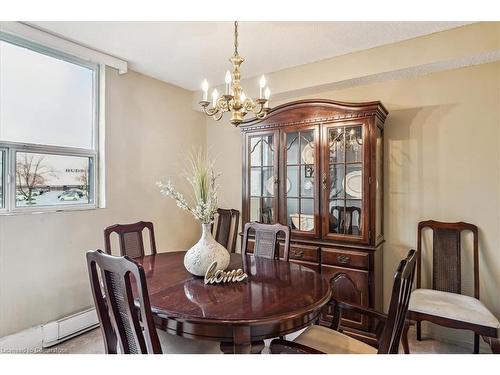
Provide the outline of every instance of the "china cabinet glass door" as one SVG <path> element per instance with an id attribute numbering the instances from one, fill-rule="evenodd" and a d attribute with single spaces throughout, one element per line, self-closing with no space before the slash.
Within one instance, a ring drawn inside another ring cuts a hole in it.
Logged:
<path id="1" fill-rule="evenodd" d="M 318 142 L 319 134 L 319 127 L 302 127 L 284 130 L 282 136 L 283 164 L 280 188 L 284 199 L 280 199 L 283 205 L 281 222 L 289 225 L 298 235 L 315 236 L 319 234 L 319 228 L 318 172 L 319 146 Z"/>
<path id="2" fill-rule="evenodd" d="M 323 232 L 326 237 L 340 239 L 348 236 L 352 239 L 357 238 L 361 241 L 366 241 L 368 236 L 366 232 L 365 213 L 367 202 L 364 194 L 367 189 L 364 164 L 365 144 L 365 128 L 363 123 L 343 123 L 339 124 L 325 125 L 323 130 L 324 142 L 323 170 L 322 179 L 323 201 Z"/>
<path id="3" fill-rule="evenodd" d="M 249 220 L 268 224 L 275 223 L 277 218 L 277 197 L 278 189 L 277 160 L 277 139 L 276 135 L 273 131 L 272 133 L 264 133 L 250 134 L 248 137 L 248 157 L 247 161 L 249 165 L 248 172 L 248 189 L 249 195 L 248 208 Z"/>

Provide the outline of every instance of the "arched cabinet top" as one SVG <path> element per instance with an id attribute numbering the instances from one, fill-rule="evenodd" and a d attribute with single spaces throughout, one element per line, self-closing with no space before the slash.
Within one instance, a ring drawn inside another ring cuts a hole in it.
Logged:
<path id="1" fill-rule="evenodd" d="M 261 120 L 254 118 L 243 122 L 240 126 L 242 131 L 246 131 L 310 123 L 312 124 L 326 122 L 346 120 L 358 118 L 374 117 L 375 115 L 383 124 L 388 114 L 387 109 L 378 101 L 359 103 L 352 103 L 342 102 L 326 99 L 306 99 L 285 103 L 271 109 L 266 117 Z"/>

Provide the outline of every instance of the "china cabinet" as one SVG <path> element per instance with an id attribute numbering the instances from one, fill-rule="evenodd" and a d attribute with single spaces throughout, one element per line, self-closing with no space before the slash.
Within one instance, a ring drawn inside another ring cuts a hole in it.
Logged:
<path id="1" fill-rule="evenodd" d="M 382 305 L 383 190 L 383 125 L 388 112 L 380 102 L 356 103 L 345 103 L 321 99 L 309 99 L 284 104 L 272 109 L 264 120 L 253 119 L 240 125 L 243 139 L 243 194 L 242 209 L 243 223 L 251 221 L 287 224 L 292 228 L 290 260 L 320 272 L 330 283 L 334 296 L 338 299 L 380 309 Z M 343 317 L 342 324 L 351 335 L 357 335 L 369 341 L 373 323 L 354 313 Z M 331 318 L 330 311 L 324 311 L 321 323 L 326 324 Z"/>

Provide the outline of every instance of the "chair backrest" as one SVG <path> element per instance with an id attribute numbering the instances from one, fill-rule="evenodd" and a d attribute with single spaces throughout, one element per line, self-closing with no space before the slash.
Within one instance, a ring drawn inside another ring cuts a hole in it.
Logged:
<path id="1" fill-rule="evenodd" d="M 396 354 L 398 353 L 401 336 L 403 331 L 415 274 L 416 254 L 416 250 L 410 250 L 406 258 L 401 261 L 394 276 L 394 280 L 390 303 L 387 318 L 379 343 L 378 354 Z"/>
<path id="2" fill-rule="evenodd" d="M 359 231 L 361 227 L 361 208 L 354 206 L 332 206 L 330 210 L 330 222 L 331 230 L 337 229 L 338 233 L 353 234 L 359 234 L 357 233 L 353 233 L 354 224 L 357 224 L 358 230 Z M 358 214 L 355 217 L 354 213 Z M 338 216 L 334 215 L 337 213 Z"/>
<path id="3" fill-rule="evenodd" d="M 247 254 L 248 244 L 248 237 L 250 230 L 255 230 L 255 244 L 253 252 L 254 256 L 272 259 L 279 259 L 279 248 L 278 237 L 279 233 L 283 233 L 285 236 L 283 260 L 289 261 L 289 254 L 291 230 L 289 226 L 278 224 L 264 224 L 255 222 L 245 223 L 242 254 Z"/>
<path id="4" fill-rule="evenodd" d="M 417 288 L 421 288 L 422 266 L 422 244 L 423 230 L 429 228 L 433 230 L 432 249 L 432 289 L 441 291 L 462 294 L 461 275 L 461 253 L 462 249 L 461 240 L 461 233 L 464 231 L 471 231 L 473 235 L 473 256 L 474 278 L 474 297 L 479 299 L 479 275 L 478 240 L 478 229 L 475 225 L 463 222 L 451 223 L 429 220 L 418 223 L 417 265 Z"/>
<path id="5" fill-rule="evenodd" d="M 238 210 L 230 209 L 223 209 L 219 208 L 217 211 L 218 215 L 217 218 L 217 222 L 215 226 L 215 235 L 214 233 L 215 240 L 225 247 L 230 253 L 235 252 L 236 248 L 236 242 L 238 234 L 239 220 L 240 213 Z M 214 229 L 214 227 L 212 227 L 212 232 Z"/>
<path id="6" fill-rule="evenodd" d="M 87 262 L 92 292 L 104 340 L 106 353 L 117 354 L 118 344 L 123 354 L 133 353 L 138 354 L 157 353 L 161 354 L 162 352 L 152 316 L 145 275 L 142 266 L 127 257 L 117 257 L 106 254 L 100 250 L 87 252 Z M 99 277 L 99 271 L 101 275 L 101 281 Z M 137 300 L 139 307 L 135 304 Z"/>
<path id="7" fill-rule="evenodd" d="M 115 224 L 104 229 L 105 247 L 106 254 L 112 254 L 111 247 L 111 235 L 113 232 L 118 234 L 119 239 L 120 255 L 123 256 L 127 255 L 132 258 L 140 257 L 145 255 L 143 237 L 142 233 L 146 227 L 149 231 L 151 253 L 156 255 L 156 247 L 153 223 L 141 221 L 133 224 Z"/>

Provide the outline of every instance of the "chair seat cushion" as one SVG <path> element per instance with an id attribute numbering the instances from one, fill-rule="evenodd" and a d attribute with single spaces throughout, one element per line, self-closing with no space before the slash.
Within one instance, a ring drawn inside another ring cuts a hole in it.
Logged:
<path id="1" fill-rule="evenodd" d="M 484 306 L 480 300 L 469 296 L 459 294 L 440 291 L 429 289 L 416 289 L 411 295 L 409 306 L 409 311 L 421 313 L 455 320 L 499 329 L 500 323 L 498 319 Z"/>
<path id="2" fill-rule="evenodd" d="M 328 354 L 376 354 L 378 350 L 362 342 L 329 328 L 316 325 L 314 325 L 309 327 L 294 340 L 294 342 L 304 345 Z"/>

